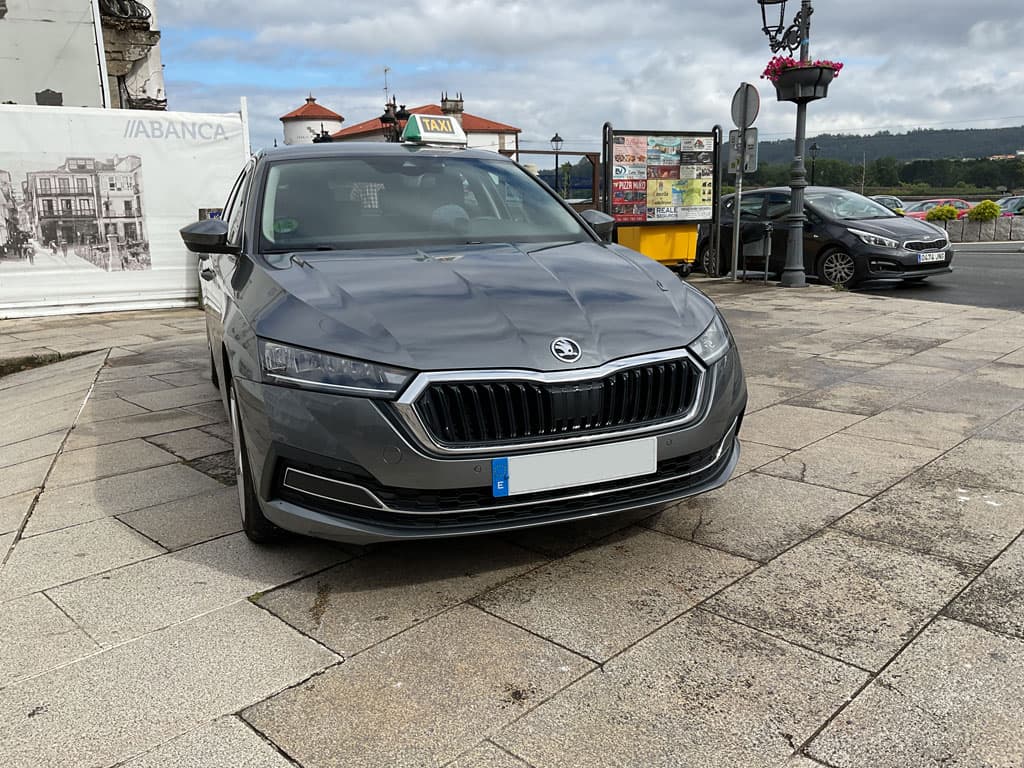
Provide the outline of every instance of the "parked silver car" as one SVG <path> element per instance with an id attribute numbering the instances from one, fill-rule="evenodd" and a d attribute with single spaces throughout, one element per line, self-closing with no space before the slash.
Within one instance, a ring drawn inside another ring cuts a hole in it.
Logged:
<path id="1" fill-rule="evenodd" d="M 522 167 L 491 152 L 406 144 L 354 143 L 282 148 L 257 154 L 247 163 L 225 205 L 223 220 L 200 221 L 181 230 L 187 246 L 199 254 L 213 376 L 221 387 L 233 430 L 244 531 L 257 542 L 275 538 L 282 530 L 352 542 L 459 535 L 584 518 L 675 500 L 725 484 L 739 457 L 738 433 L 747 398 L 740 360 L 727 326 L 711 301 L 651 259 L 602 239 L 611 232 L 611 218 L 593 211 L 580 216 Z"/>

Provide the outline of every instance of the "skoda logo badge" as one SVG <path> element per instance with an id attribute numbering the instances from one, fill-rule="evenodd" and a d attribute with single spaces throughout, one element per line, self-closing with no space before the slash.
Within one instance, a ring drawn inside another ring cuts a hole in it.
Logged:
<path id="1" fill-rule="evenodd" d="M 567 363 L 573 363 L 580 359 L 582 352 L 578 343 L 571 339 L 564 337 L 560 337 L 553 340 L 550 346 L 552 354 L 558 359 Z"/>

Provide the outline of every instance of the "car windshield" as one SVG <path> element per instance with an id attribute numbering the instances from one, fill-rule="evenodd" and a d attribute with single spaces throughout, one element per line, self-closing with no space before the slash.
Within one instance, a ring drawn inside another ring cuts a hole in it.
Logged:
<path id="1" fill-rule="evenodd" d="M 263 252 L 282 252 L 309 249 L 359 249 L 412 245 L 442 245 L 491 242 L 572 242 L 592 239 L 576 219 L 535 179 L 510 162 L 453 155 L 440 156 L 411 152 L 398 155 L 281 160 L 270 165 L 264 192 L 260 227 Z"/>
<path id="2" fill-rule="evenodd" d="M 879 203 L 867 197 L 841 189 L 813 189 L 806 192 L 806 202 L 819 212 L 827 216 L 848 220 L 884 218 L 894 218 L 898 215 Z"/>

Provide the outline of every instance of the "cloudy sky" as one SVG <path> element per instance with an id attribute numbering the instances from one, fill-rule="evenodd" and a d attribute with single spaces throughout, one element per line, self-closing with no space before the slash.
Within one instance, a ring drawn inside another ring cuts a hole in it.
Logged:
<path id="1" fill-rule="evenodd" d="M 758 125 L 763 140 L 792 135 L 795 107 L 774 101 L 774 89 L 759 77 L 770 55 L 756 0 L 655 0 L 609 3 L 527 0 L 305 0 L 159 0 L 159 18 L 167 90 L 171 110 L 236 111 L 240 95 L 248 96 L 254 147 L 265 146 L 281 136 L 279 116 L 302 104 L 308 92 L 345 117 L 347 126 L 382 113 L 385 66 L 392 93 L 407 106 L 438 102 L 442 91 L 462 92 L 469 112 L 521 127 L 521 148 L 545 148 L 556 130 L 565 140 L 565 149 L 595 150 L 605 120 L 622 129 L 704 130 L 719 122 L 728 130 L 730 97 L 742 80 L 757 84 L 763 99 Z M 915 127 L 993 127 L 1024 125 L 1024 69 L 1018 55 L 1024 20 L 1005 0 L 915 0 L 911 2 L 816 0 L 811 29 L 811 57 L 838 59 L 847 65 L 826 100 L 809 106 L 808 132 L 902 132 Z M 786 16 L 791 18 L 800 3 L 789 0 Z"/>

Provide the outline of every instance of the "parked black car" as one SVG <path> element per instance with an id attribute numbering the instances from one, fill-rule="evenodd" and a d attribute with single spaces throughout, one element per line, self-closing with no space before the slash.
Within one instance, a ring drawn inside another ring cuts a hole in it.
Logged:
<path id="1" fill-rule="evenodd" d="M 954 254 L 945 231 L 929 223 L 901 216 L 869 198 L 840 188 L 808 187 L 805 192 L 804 267 L 808 276 L 816 276 L 823 283 L 853 287 L 866 281 L 881 280 L 919 281 L 934 275 L 951 272 L 951 262 Z M 779 187 L 754 190 L 742 196 L 740 216 L 741 236 L 749 244 L 758 239 L 767 222 L 772 224 L 769 271 L 781 274 L 785 262 L 788 236 L 784 218 L 790 212 L 790 188 Z M 735 217 L 735 195 L 722 197 L 719 274 L 729 273 L 731 265 L 731 247 Z M 713 272 L 710 231 L 698 243 L 698 262 L 705 272 Z M 748 266 L 756 268 L 763 263 L 761 257 L 748 260 Z"/>

